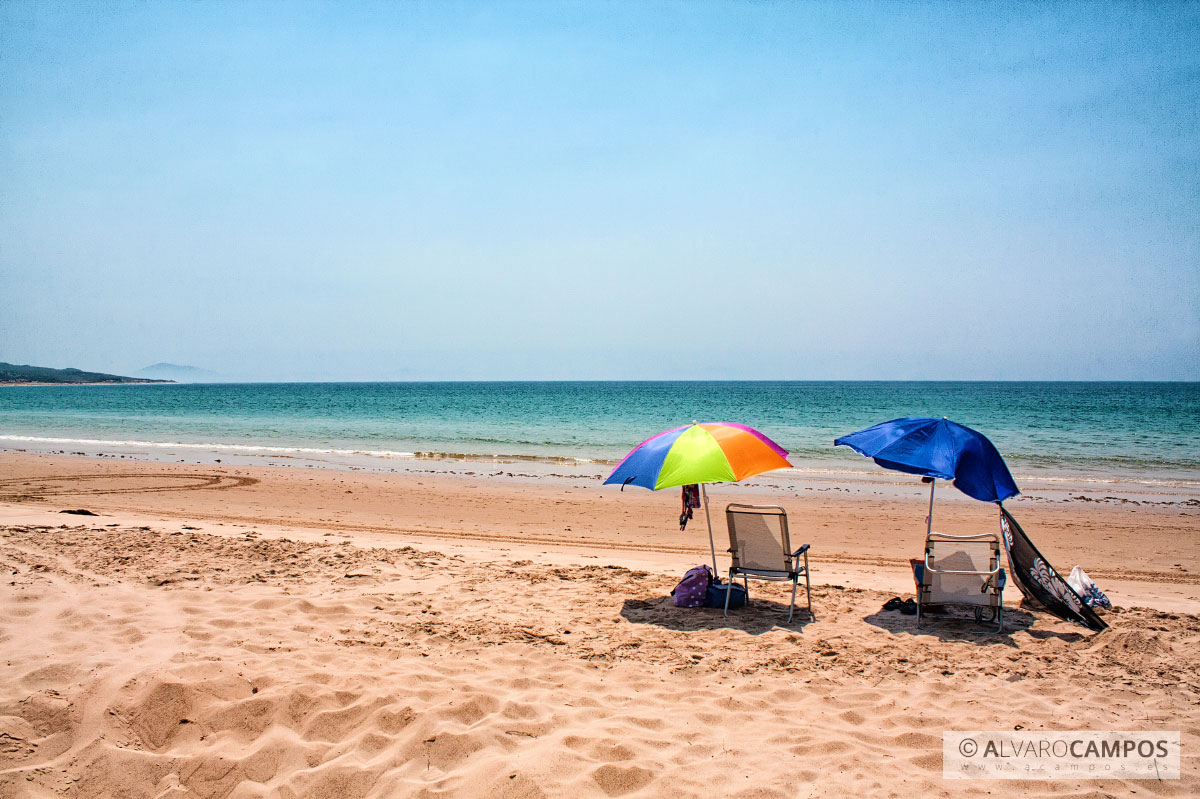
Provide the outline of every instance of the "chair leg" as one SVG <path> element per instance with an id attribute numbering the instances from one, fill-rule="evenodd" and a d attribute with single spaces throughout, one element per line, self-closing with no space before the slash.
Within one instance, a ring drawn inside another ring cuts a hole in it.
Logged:
<path id="1" fill-rule="evenodd" d="M 811 581 L 809 571 L 808 554 L 806 550 L 804 554 L 805 562 L 806 594 L 807 595 L 808 613 L 811 619 L 815 620 L 815 615 L 812 610 L 811 589 Z"/>
<path id="2" fill-rule="evenodd" d="M 747 606 L 750 604 L 748 587 L 748 576 L 745 574 L 743 574 L 743 580 L 744 586 L 746 593 L 746 599 L 745 603 Z"/>
<path id="3" fill-rule="evenodd" d="M 793 588 L 791 597 L 791 601 L 789 610 L 788 623 L 791 622 L 794 614 L 795 606 L 795 599 L 798 586 L 798 576 L 793 576 L 792 580 L 793 584 Z"/>
<path id="4" fill-rule="evenodd" d="M 727 617 L 728 613 L 731 591 L 733 583 L 732 581 L 734 576 L 732 569 L 731 569 L 728 582 L 726 586 L 726 596 L 724 610 L 724 616 Z"/>

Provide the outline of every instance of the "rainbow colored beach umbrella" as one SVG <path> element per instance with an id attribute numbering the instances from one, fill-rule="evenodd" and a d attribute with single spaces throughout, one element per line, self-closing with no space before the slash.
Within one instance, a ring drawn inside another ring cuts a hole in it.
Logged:
<path id="1" fill-rule="evenodd" d="M 695 423 L 670 430 L 651 437 L 631 451 L 606 480 L 604 484 L 634 485 L 655 490 L 684 485 L 717 482 L 735 482 L 764 472 L 792 466 L 786 459 L 788 452 L 759 431 L 741 424 L 719 422 L 715 423 Z"/>
<path id="2" fill-rule="evenodd" d="M 703 489 L 704 483 L 721 482 L 735 482 L 772 470 L 790 467 L 787 451 L 759 431 L 744 425 L 726 422 L 694 423 L 654 435 L 632 450 L 606 480 L 604 484 L 635 485 L 654 490 L 692 484 L 701 484 L 713 558 L 713 569 L 716 574 L 716 561 L 706 493 Z"/>

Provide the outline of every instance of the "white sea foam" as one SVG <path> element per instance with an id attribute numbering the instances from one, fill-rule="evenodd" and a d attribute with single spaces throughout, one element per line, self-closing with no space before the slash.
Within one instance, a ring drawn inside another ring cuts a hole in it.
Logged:
<path id="1" fill-rule="evenodd" d="M 124 448 L 149 448 L 165 450 L 182 449 L 251 454 L 350 456 L 406 460 L 431 459 L 453 459 L 495 461 L 522 460 L 578 463 L 582 464 L 607 462 L 599 459 L 571 457 L 420 451 L 409 451 L 281 446 L 208 442 L 162 442 L 138 440 L 50 437 L 0 434 L 0 443 L 5 441 L 38 445 L 49 445 Z"/>
<path id="2" fill-rule="evenodd" d="M 273 446 L 245 444 L 234 444 L 210 442 L 159 442 L 136 440 L 120 440 L 46 437 L 13 435 L 0 435 L 0 441 L 8 441 L 39 444 L 75 445 L 121 447 L 144 447 L 148 448 L 212 450 L 245 453 L 266 453 L 289 454 L 373 456 L 384 458 L 416 458 L 416 453 L 399 451 Z"/>
<path id="3" fill-rule="evenodd" d="M 1184 478 L 1157 478 L 1116 474 L 1093 476 L 1081 474 L 1071 474 L 1059 476 L 1049 476 L 1042 473 L 1028 473 L 1013 469 L 1012 474 L 1018 486 L 1038 486 L 1048 488 L 1054 486 L 1074 487 L 1097 486 L 1143 486 L 1147 488 L 1179 489 L 1200 487 L 1200 481 Z M 769 479 L 774 475 L 814 479 L 851 479 L 882 483 L 902 483 L 916 479 L 914 476 L 878 468 L 859 468 L 851 466 L 829 468 L 793 467 L 763 474 L 756 479 Z"/>

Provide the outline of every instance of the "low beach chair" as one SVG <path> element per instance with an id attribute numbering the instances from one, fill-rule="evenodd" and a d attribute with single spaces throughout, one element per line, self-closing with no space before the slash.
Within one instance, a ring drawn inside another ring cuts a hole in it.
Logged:
<path id="1" fill-rule="evenodd" d="M 912 561 L 917 591 L 917 626 L 921 629 L 923 616 L 931 607 L 952 605 L 973 607 L 977 623 L 997 623 L 996 633 L 1003 630 L 1002 594 L 1006 579 L 1005 571 L 1000 565 L 1000 537 L 996 534 L 955 535 L 931 532 L 927 536 L 924 559 Z"/>
<path id="2" fill-rule="evenodd" d="M 815 618 L 812 611 L 808 555 L 810 545 L 806 544 L 792 552 L 790 545 L 788 521 L 785 510 L 778 506 L 749 505 L 733 503 L 727 506 L 726 511 L 732 563 L 729 574 L 729 583 L 733 583 L 736 576 L 741 574 L 749 603 L 748 580 L 791 581 L 793 585 L 788 622 L 793 618 L 798 580 L 802 575 L 806 581 L 807 609 L 809 616 Z M 725 615 L 728 614 L 729 591 L 726 591 Z"/>

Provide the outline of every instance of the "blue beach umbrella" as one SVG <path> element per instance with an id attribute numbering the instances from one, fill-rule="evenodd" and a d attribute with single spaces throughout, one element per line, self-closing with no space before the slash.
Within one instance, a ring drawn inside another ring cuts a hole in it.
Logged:
<path id="1" fill-rule="evenodd" d="M 835 444 L 848 446 L 885 468 L 935 479 L 953 480 L 954 486 L 967 495 L 982 501 L 998 503 L 1020 493 L 1002 457 L 987 437 L 972 429 L 946 419 L 908 417 L 882 423 L 835 439 Z M 929 529 L 932 525 L 933 483 L 931 479 Z"/>

